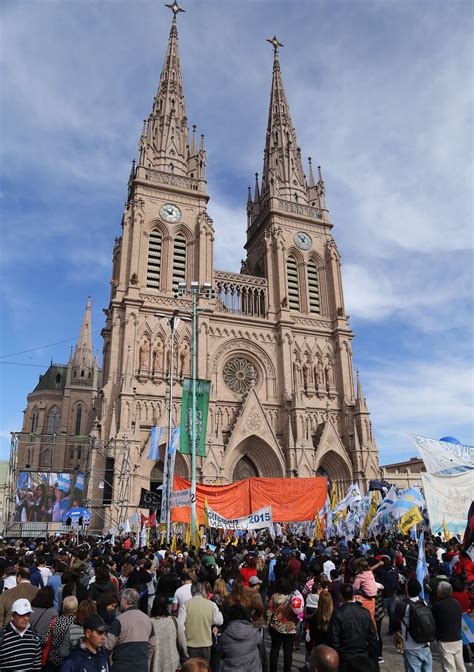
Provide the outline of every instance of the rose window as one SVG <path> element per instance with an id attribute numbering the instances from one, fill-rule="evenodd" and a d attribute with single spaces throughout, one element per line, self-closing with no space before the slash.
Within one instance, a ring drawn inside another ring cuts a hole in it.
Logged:
<path id="1" fill-rule="evenodd" d="M 226 363 L 223 370 L 223 375 L 226 385 L 234 392 L 243 394 L 248 392 L 255 384 L 257 380 L 257 371 L 254 365 L 249 361 L 242 357 L 235 357 Z"/>

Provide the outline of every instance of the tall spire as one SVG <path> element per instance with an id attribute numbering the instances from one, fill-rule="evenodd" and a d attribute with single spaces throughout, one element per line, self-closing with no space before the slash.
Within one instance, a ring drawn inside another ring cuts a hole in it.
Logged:
<path id="1" fill-rule="evenodd" d="M 265 149 L 261 196 L 264 201 L 270 196 L 276 196 L 288 201 L 307 203 L 307 193 L 304 174 L 301 161 L 301 153 L 297 143 L 296 134 L 291 118 L 282 79 L 278 54 L 279 48 L 283 46 L 275 36 L 271 39 L 266 40 L 273 46 L 274 52 L 273 71 Z"/>
<path id="2" fill-rule="evenodd" d="M 359 371 L 357 369 L 356 374 L 357 381 L 356 394 L 356 402 L 355 409 L 356 413 L 368 413 L 368 409 L 365 398 L 363 394 Z"/>
<path id="3" fill-rule="evenodd" d="M 180 175 L 188 175 L 188 130 L 178 45 L 177 14 L 184 11 L 175 0 L 172 4 L 166 6 L 172 11 L 173 15 L 167 50 L 157 92 L 153 104 L 153 110 L 145 122 L 140 142 L 139 165 Z"/>
<path id="4" fill-rule="evenodd" d="M 88 372 L 93 369 L 94 359 L 92 341 L 91 314 L 91 298 L 89 294 L 82 323 L 79 337 L 77 343 L 72 363 L 73 369 L 77 369 L 84 371 L 84 375 L 76 374 L 76 378 L 88 378 Z"/>

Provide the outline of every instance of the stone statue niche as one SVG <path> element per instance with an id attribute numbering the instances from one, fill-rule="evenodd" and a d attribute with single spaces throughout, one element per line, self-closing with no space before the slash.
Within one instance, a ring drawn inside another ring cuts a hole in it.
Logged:
<path id="1" fill-rule="evenodd" d="M 184 342 L 180 349 L 179 354 L 179 376 L 181 380 L 184 376 L 189 376 L 191 372 L 191 353 L 189 345 L 187 341 Z"/>
<path id="2" fill-rule="evenodd" d="M 149 370 L 150 346 L 148 339 L 145 339 L 139 349 L 139 372 L 145 372 Z"/>
<path id="3" fill-rule="evenodd" d="M 331 361 L 328 357 L 325 370 L 327 386 L 329 388 L 327 389 L 334 388 L 335 384 L 334 373 L 334 369 Z"/>
<path id="4" fill-rule="evenodd" d="M 153 352 L 152 363 L 152 367 L 153 373 L 161 373 L 163 369 L 163 359 L 164 347 L 162 339 L 158 338 Z"/>

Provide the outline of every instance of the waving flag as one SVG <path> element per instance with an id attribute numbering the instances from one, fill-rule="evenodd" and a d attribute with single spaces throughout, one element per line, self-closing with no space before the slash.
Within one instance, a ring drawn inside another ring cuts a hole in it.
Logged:
<path id="1" fill-rule="evenodd" d="M 156 461 L 160 459 L 160 448 L 161 436 L 163 432 L 163 427 L 152 426 L 150 430 L 150 445 L 148 453 L 147 458 L 148 459 Z"/>
<path id="2" fill-rule="evenodd" d="M 421 595 L 424 601 L 425 600 L 424 585 L 424 577 L 428 574 L 425 551 L 424 546 L 424 531 L 422 531 L 419 538 L 418 545 L 418 556 L 416 568 L 416 575 L 417 579 L 422 587 Z"/>
<path id="3" fill-rule="evenodd" d="M 346 508 L 355 504 L 355 503 L 360 501 L 361 496 L 358 484 L 352 484 L 349 488 L 347 493 L 343 499 L 336 506 L 333 511 L 334 514 L 344 510 Z"/>
<path id="4" fill-rule="evenodd" d="M 180 427 L 177 427 L 172 429 L 171 436 L 171 443 L 168 449 L 168 454 L 169 456 L 175 454 L 176 452 L 179 441 L 180 435 Z"/>
<path id="5" fill-rule="evenodd" d="M 424 498 L 421 492 L 416 488 L 410 488 L 403 491 L 398 497 L 394 504 L 392 512 L 393 517 L 398 520 L 402 517 L 415 506 L 422 508 L 425 506 Z"/>

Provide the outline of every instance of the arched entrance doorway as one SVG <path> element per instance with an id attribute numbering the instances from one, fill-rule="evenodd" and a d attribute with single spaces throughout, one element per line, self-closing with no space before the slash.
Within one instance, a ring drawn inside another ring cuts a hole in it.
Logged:
<path id="1" fill-rule="evenodd" d="M 344 495 L 352 481 L 352 470 L 347 462 L 339 454 L 332 450 L 330 450 L 324 454 L 320 461 L 319 465 L 316 472 L 316 476 L 327 476 L 329 484 L 335 483 L 338 497 L 340 497 Z"/>
<path id="2" fill-rule="evenodd" d="M 249 457 L 245 456 L 238 461 L 235 467 L 233 472 L 232 481 L 237 481 L 245 479 L 251 477 L 258 477 L 259 475 L 257 468 L 253 462 Z"/>
<path id="3" fill-rule="evenodd" d="M 151 471 L 150 476 L 150 490 L 154 492 L 158 492 L 158 487 L 163 484 L 163 480 L 164 466 L 161 460 L 154 464 L 154 466 Z"/>

